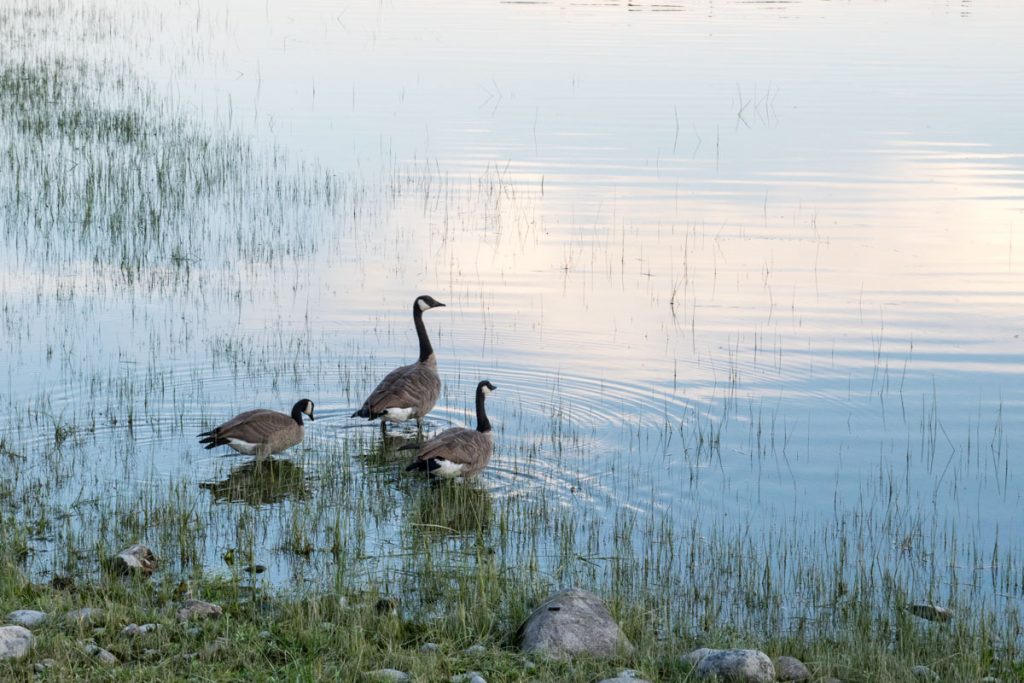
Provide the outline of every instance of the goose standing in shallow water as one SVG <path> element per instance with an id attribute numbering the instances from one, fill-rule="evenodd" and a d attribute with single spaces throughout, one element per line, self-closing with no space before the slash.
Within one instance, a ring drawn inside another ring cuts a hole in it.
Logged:
<path id="1" fill-rule="evenodd" d="M 446 306 L 429 296 L 425 295 L 416 298 L 413 307 L 414 322 L 419 344 L 419 357 L 416 362 L 392 370 L 376 387 L 360 408 L 350 417 L 362 417 L 370 420 L 380 418 L 382 434 L 386 433 L 386 421 L 398 423 L 410 419 L 416 419 L 418 429 L 422 432 L 422 419 L 434 406 L 440 394 L 441 383 L 437 370 L 436 358 L 422 319 L 422 313 L 432 308 Z"/>
<path id="2" fill-rule="evenodd" d="M 486 467 L 492 454 L 493 442 L 491 426 L 485 411 L 485 397 L 497 388 L 486 379 L 478 384 L 475 397 L 477 417 L 477 429 L 461 428 L 451 428 L 444 431 L 420 445 L 413 444 L 402 448 L 418 448 L 420 452 L 414 462 L 406 468 L 407 471 L 418 470 L 434 476 L 449 478 L 461 477 L 466 478 L 474 476 Z"/>
<path id="3" fill-rule="evenodd" d="M 279 453 L 302 442 L 304 436 L 303 415 L 307 415 L 312 422 L 314 418 L 314 403 L 308 399 L 302 399 L 294 404 L 290 416 L 279 412 L 267 409 L 257 409 L 244 412 L 209 431 L 199 434 L 200 443 L 208 449 L 223 445 L 227 445 L 239 453 L 247 455 L 256 455 L 258 460 L 263 460 L 270 455 Z"/>

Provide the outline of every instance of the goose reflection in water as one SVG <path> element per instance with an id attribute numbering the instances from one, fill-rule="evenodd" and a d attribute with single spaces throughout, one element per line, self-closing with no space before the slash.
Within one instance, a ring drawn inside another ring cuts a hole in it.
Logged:
<path id="1" fill-rule="evenodd" d="M 216 501 L 229 502 L 243 502 L 252 505 L 261 505 L 279 503 L 289 498 L 301 500 L 309 497 L 310 493 L 305 472 L 302 467 L 288 460 L 267 459 L 262 461 L 247 461 L 233 467 L 224 480 L 212 482 L 200 482 L 199 487 L 210 491 Z"/>
<path id="2" fill-rule="evenodd" d="M 457 535 L 472 534 L 485 530 L 490 526 L 493 513 L 493 501 L 490 493 L 475 482 L 455 483 L 443 480 L 430 480 L 412 497 L 411 511 L 407 518 L 411 524 L 426 533 L 453 534 Z"/>

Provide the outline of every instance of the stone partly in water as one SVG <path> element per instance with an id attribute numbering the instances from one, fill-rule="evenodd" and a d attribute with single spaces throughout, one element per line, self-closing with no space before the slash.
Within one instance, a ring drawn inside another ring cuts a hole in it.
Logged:
<path id="1" fill-rule="evenodd" d="M 33 645 L 34 640 L 34 636 L 27 628 L 18 625 L 0 626 L 0 660 L 7 659 L 19 659 L 25 657 L 30 651 Z"/>
<path id="2" fill-rule="evenodd" d="M 923 604 L 914 604 L 909 607 L 909 611 L 914 615 L 920 618 L 941 623 L 945 623 L 951 620 L 953 616 L 952 611 L 947 608 L 938 605 L 921 603 Z"/>
<path id="3" fill-rule="evenodd" d="M 810 680 L 812 675 L 805 664 L 796 658 L 788 656 L 780 656 L 773 661 L 777 680 L 789 683 L 797 683 Z"/>
<path id="4" fill-rule="evenodd" d="M 693 664 L 696 677 L 700 679 L 716 677 L 720 680 L 732 683 L 774 683 L 776 677 L 773 663 L 766 654 L 757 650 L 745 649 L 718 650 L 705 648 L 684 655 L 683 660 Z"/>
<path id="5" fill-rule="evenodd" d="M 586 591 L 572 588 L 559 592 L 540 605 L 522 624 L 517 633 L 517 639 L 522 650 L 527 653 L 534 653 L 560 659 L 570 658 L 578 655 L 606 657 L 632 653 L 634 648 L 598 597 Z"/>
<path id="6" fill-rule="evenodd" d="M 47 613 L 35 610 L 15 610 L 6 615 L 5 619 L 8 623 L 25 627 L 31 629 L 36 628 L 42 624 L 47 618 Z"/>
<path id="7" fill-rule="evenodd" d="M 107 566 L 112 571 L 128 575 L 149 576 L 158 568 L 158 559 L 150 548 L 142 544 L 133 544 L 108 560 Z"/>
<path id="8" fill-rule="evenodd" d="M 185 601 L 177 612 L 177 618 L 182 621 L 187 621 L 194 618 L 208 619 L 219 618 L 223 613 L 223 609 L 218 605 L 200 600 L 194 599 L 190 599 Z"/>

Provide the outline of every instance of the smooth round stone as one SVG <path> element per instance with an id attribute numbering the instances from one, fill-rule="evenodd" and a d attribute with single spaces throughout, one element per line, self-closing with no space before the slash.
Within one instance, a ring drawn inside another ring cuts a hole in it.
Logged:
<path id="1" fill-rule="evenodd" d="M 8 623 L 31 629 L 39 627 L 47 618 L 47 613 L 41 611 L 24 609 L 26 610 L 16 610 L 9 613 L 5 619 Z"/>
<path id="2" fill-rule="evenodd" d="M 34 643 L 34 636 L 27 628 L 18 625 L 0 626 L 0 660 L 5 659 L 20 659 L 26 656 L 30 651 Z"/>
<path id="3" fill-rule="evenodd" d="M 780 656 L 773 661 L 775 667 L 776 677 L 777 681 L 792 683 L 799 683 L 811 679 L 811 674 L 807 667 L 799 660 L 793 657 L 787 656 Z"/>

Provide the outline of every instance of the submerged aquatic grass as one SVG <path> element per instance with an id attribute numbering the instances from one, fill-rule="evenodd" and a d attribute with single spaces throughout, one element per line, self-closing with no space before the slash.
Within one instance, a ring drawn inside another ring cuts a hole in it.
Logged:
<path id="1" fill-rule="evenodd" d="M 331 173 L 298 167 L 279 152 L 261 153 L 246 141 L 224 131 L 210 131 L 187 117 L 168 111 L 131 73 L 113 76 L 86 63 L 41 58 L 33 62 L 6 63 L 0 73 L 0 111 L 7 135 L 16 142 L 6 149 L 2 200 L 6 243 L 14 247 L 7 264 L 39 271 L 78 272 L 88 267 L 109 286 L 145 278 L 149 287 L 185 282 L 193 268 L 213 272 L 228 267 L 263 267 L 312 252 L 305 231 L 338 201 L 343 189 Z"/>

